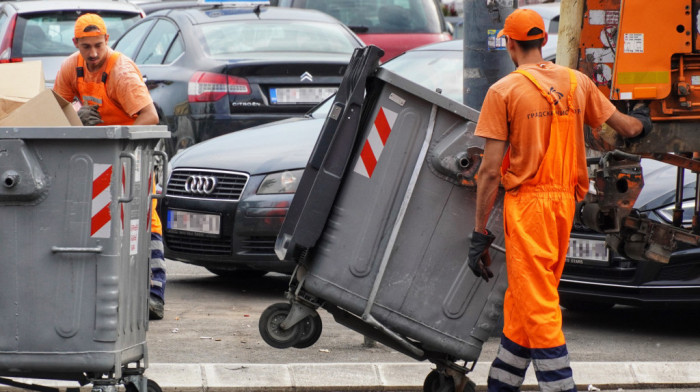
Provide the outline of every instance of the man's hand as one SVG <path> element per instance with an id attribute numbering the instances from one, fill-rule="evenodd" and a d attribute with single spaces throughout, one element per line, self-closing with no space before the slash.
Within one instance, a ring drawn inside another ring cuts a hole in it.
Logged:
<path id="1" fill-rule="evenodd" d="M 474 231 L 471 238 L 471 245 L 468 254 L 468 266 L 477 277 L 482 277 L 487 283 L 494 275 L 489 268 L 491 264 L 491 260 L 489 252 L 489 248 L 496 237 L 488 230 L 486 230 L 487 234 L 484 234 L 480 232 Z"/>
<path id="2" fill-rule="evenodd" d="M 647 105 L 642 102 L 638 102 L 633 108 L 629 115 L 630 116 L 635 118 L 641 122 L 643 126 L 642 132 L 638 135 L 632 139 L 641 138 L 647 136 L 651 131 L 653 127 L 650 116 L 650 111 Z"/>
<path id="3" fill-rule="evenodd" d="M 103 121 L 98 111 L 98 105 L 89 105 L 87 106 L 81 106 L 77 113 L 81 121 L 84 126 L 93 126 L 98 124 L 103 123 Z"/>

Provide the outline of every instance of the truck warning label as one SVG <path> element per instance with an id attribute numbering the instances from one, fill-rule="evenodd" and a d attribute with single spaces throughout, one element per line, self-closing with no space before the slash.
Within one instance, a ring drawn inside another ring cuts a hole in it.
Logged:
<path id="1" fill-rule="evenodd" d="M 644 53 L 644 34 L 640 33 L 629 33 L 624 35 L 624 47 L 623 49 L 624 53 Z"/>

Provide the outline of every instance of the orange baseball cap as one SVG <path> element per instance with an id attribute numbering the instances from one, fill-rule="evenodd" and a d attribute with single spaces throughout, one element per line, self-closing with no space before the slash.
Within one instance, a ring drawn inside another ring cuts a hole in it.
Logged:
<path id="1" fill-rule="evenodd" d="M 537 12 L 531 9 L 523 8 L 518 8 L 509 15 L 505 21 L 504 28 L 498 33 L 497 37 L 499 38 L 505 35 L 512 39 L 519 41 L 526 41 L 538 39 L 545 37 L 545 28 L 543 19 Z M 534 28 L 539 28 L 541 33 L 530 35 L 527 34 Z"/>
<path id="2" fill-rule="evenodd" d="M 107 29 L 103 19 L 99 15 L 92 13 L 87 13 L 82 15 L 76 20 L 74 30 L 75 38 L 79 38 L 104 35 L 107 35 Z M 96 26 L 98 30 L 94 30 L 87 32 L 83 31 L 89 26 Z"/>

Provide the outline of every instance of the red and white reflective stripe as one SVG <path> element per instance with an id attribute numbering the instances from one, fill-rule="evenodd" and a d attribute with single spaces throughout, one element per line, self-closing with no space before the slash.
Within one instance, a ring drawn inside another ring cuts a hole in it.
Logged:
<path id="1" fill-rule="evenodd" d="M 380 107 L 379 111 L 372 127 L 361 151 L 360 156 L 354 169 L 355 172 L 366 177 L 371 178 L 378 162 L 381 154 L 390 134 L 397 117 L 397 113 L 382 107 Z"/>
<path id="2" fill-rule="evenodd" d="M 92 194 L 91 221 L 91 238 L 109 238 L 111 235 L 110 227 L 111 217 L 110 207 L 111 201 L 111 187 L 112 165 L 106 164 L 93 164 L 93 171 Z"/>

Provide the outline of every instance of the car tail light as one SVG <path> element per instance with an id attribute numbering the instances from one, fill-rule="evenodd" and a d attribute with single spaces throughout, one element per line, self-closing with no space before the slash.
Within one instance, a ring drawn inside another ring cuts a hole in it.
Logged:
<path id="1" fill-rule="evenodd" d="M 188 98 L 190 102 L 211 102 L 216 101 L 222 98 L 227 94 L 244 95 L 250 94 L 251 90 L 247 79 L 222 74 L 203 72 L 196 72 L 189 81 L 188 86 Z"/>
<path id="2" fill-rule="evenodd" d="M 8 34 L 4 35 L 2 42 L 0 42 L 0 63 L 21 62 L 23 58 L 11 58 L 11 51 L 12 43 L 15 31 L 17 15 L 16 13 L 10 20 L 8 24 L 7 29 Z"/>

